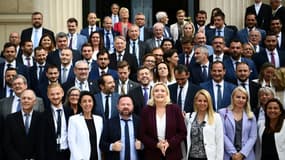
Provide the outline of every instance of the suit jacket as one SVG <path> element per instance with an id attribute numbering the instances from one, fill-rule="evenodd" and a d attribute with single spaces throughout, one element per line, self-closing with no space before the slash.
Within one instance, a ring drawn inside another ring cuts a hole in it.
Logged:
<path id="1" fill-rule="evenodd" d="M 144 43 L 145 43 L 146 53 L 151 53 L 152 49 L 156 48 L 156 42 L 155 38 L 149 38 L 151 39 L 146 39 Z"/>
<path id="2" fill-rule="evenodd" d="M 227 46 L 229 47 L 231 41 L 235 36 L 235 34 L 233 30 L 227 27 L 224 27 L 224 37 L 226 45 Z M 209 45 L 213 44 L 212 43 L 212 39 L 213 40 L 216 34 L 216 29 L 207 29 L 206 32 L 207 42 L 205 42 Z"/>
<path id="3" fill-rule="evenodd" d="M 40 97 L 41 96 L 40 91 L 43 88 L 38 88 L 40 87 L 40 83 L 41 85 L 45 80 L 46 78 L 47 80 L 45 73 L 46 73 L 46 69 L 47 65 L 46 63 L 43 69 L 43 71 L 40 77 L 40 79 L 38 79 L 38 74 L 37 76 L 38 70 L 38 69 L 37 65 L 35 65 L 29 68 L 29 73 L 30 79 L 32 83 L 31 84 L 31 88 L 36 94 L 36 95 Z"/>
<path id="4" fill-rule="evenodd" d="M 203 144 L 205 144 L 205 150 L 207 157 L 208 160 L 223 160 L 224 150 L 223 126 L 222 121 L 220 116 L 218 113 L 214 113 L 214 123 L 209 125 L 208 120 L 208 114 L 206 114 L 203 122 L 202 123 L 204 122 L 203 133 Z M 186 159 L 188 160 L 191 147 L 191 129 L 193 121 L 196 119 L 197 113 L 198 112 L 194 112 L 192 113 L 187 113 L 185 117 L 186 118 L 187 132 L 187 139 L 186 137 L 187 143 L 187 150 Z"/>
<path id="5" fill-rule="evenodd" d="M 10 97 L 4 98 L 0 100 L 0 113 L 5 119 L 7 116 L 7 115 L 11 114 L 13 102 L 13 100 L 15 96 Z M 44 104 L 42 98 L 37 97 L 36 99 L 36 103 L 33 107 L 34 111 L 43 112 L 44 110 Z"/>
<path id="6" fill-rule="evenodd" d="M 131 96 L 134 101 L 134 112 L 136 115 L 140 115 L 142 109 L 145 107 L 144 102 L 143 90 L 141 86 L 137 86 L 139 87 L 134 88 L 131 90 L 130 90 L 128 94 Z M 149 93 L 149 96 L 150 99 L 150 95 Z M 151 91 L 151 87 L 150 90 Z M 151 93 L 152 92 L 149 92 L 150 93 Z"/>
<path id="7" fill-rule="evenodd" d="M 274 16 L 273 14 L 273 18 L 279 18 L 280 19 L 282 24 L 283 24 L 282 28 L 282 32 L 285 32 L 285 25 L 284 27 L 285 21 L 285 15 L 284 17 L 285 13 L 285 7 L 283 6 L 281 6 L 277 11 L 275 14 Z"/>
<path id="8" fill-rule="evenodd" d="M 73 49 L 78 51 L 81 52 L 81 48 L 83 44 L 87 43 L 88 40 L 86 36 L 76 33 L 77 43 L 77 45 L 76 46 L 72 46 L 72 50 Z M 68 41 L 68 45 L 70 41 L 70 34 L 68 34 L 69 36 Z"/>
<path id="9" fill-rule="evenodd" d="M 102 135 L 100 142 L 100 147 L 102 151 L 104 154 L 106 160 L 120 160 L 120 152 L 110 151 L 110 147 L 111 143 L 113 143 L 119 140 L 121 140 L 121 132 L 120 117 L 118 116 L 116 116 L 108 120 L 104 123 L 104 127 Z M 137 139 L 139 139 L 139 135 L 140 121 L 139 117 L 133 114 L 132 116 L 133 120 L 134 132 L 134 141 Z M 139 150 L 137 150 L 137 154 L 139 159 L 141 158 L 140 155 L 141 154 Z"/>
<path id="10" fill-rule="evenodd" d="M 153 35 L 152 30 L 151 28 L 145 26 L 143 27 L 144 37 L 143 41 L 144 43 L 147 39 L 152 38 Z"/>
<path id="11" fill-rule="evenodd" d="M 201 65 L 197 63 L 194 64 L 194 66 L 193 64 L 191 68 L 190 66 L 190 81 L 195 84 L 198 85 L 203 82 L 205 82 L 211 79 L 210 71 L 211 65 L 211 63 L 209 63 L 209 65 L 207 75 L 208 76 L 207 79 L 203 79 L 203 75 Z"/>
<path id="12" fill-rule="evenodd" d="M 139 40 L 138 42 L 139 52 L 139 57 L 136 56 L 137 55 L 132 53 L 132 56 L 133 54 L 136 58 L 137 62 L 139 62 L 138 64 L 139 66 L 142 65 L 143 57 L 146 53 L 146 49 L 144 44 L 145 43 Z M 126 48 L 126 52 L 130 53 L 130 41 L 127 41 Z"/>
<path id="13" fill-rule="evenodd" d="M 70 160 L 89 159 L 90 159 L 91 151 L 88 126 L 85 121 L 85 119 L 82 113 L 80 114 L 74 115 L 70 117 L 69 121 L 68 130 L 68 142 L 71 154 Z M 103 129 L 103 121 L 102 117 L 96 115 L 92 115 L 93 119 L 93 123 L 95 124 L 97 151 L 98 155 L 98 160 L 101 160 L 101 152 L 99 148 L 99 143 L 101 138 L 101 134 Z"/>
<path id="14" fill-rule="evenodd" d="M 167 150 L 165 158 L 167 160 L 180 160 L 182 157 L 181 147 L 180 145 L 182 141 L 186 138 L 186 134 L 187 134 L 185 123 L 181 111 L 177 105 L 173 104 L 168 104 L 166 107 L 166 111 L 165 115 L 166 119 L 165 139 L 167 140 L 169 144 L 169 148 Z M 156 146 L 159 140 L 158 139 L 156 121 L 156 107 L 154 106 L 147 106 L 143 108 L 141 115 L 141 119 L 143 119 L 143 121 L 141 121 L 141 127 L 140 132 L 141 140 L 144 145 L 145 153 L 145 159 L 157 159 L 155 160 L 161 159 L 162 155 L 161 151 Z"/>
<path id="15" fill-rule="evenodd" d="M 233 62 L 231 58 L 228 59 L 224 61 L 224 65 L 226 69 L 226 73 L 224 79 L 229 82 L 234 83 L 236 83 L 236 79 L 237 79 L 235 70 L 233 64 Z M 252 80 L 257 78 L 258 77 L 258 73 L 254 63 L 251 59 L 246 59 L 248 58 L 241 57 L 241 62 L 244 62 L 248 64 L 251 71 L 249 79 Z"/>
<path id="16" fill-rule="evenodd" d="M 7 159 L 13 160 L 34 159 L 39 159 L 39 131 L 40 127 L 41 117 L 40 113 L 34 110 L 30 119 L 30 126 L 28 134 L 26 134 L 23 118 L 22 113 L 21 111 L 18 112 L 14 113 L 7 116 L 5 123 L 5 129 L 4 142 Z"/>
<path id="17" fill-rule="evenodd" d="M 106 42 L 106 38 L 107 34 L 106 35 L 107 31 L 105 29 L 101 29 L 100 32 L 101 34 L 104 38 L 104 46 L 107 50 L 108 49 L 107 46 Z M 113 43 L 114 45 L 114 42 L 116 36 L 120 35 L 120 33 L 116 31 L 115 31 L 112 29 L 109 34 L 112 34 L 113 40 L 112 42 L 110 38 L 110 43 Z M 114 46 L 113 44 L 113 46 L 110 50 L 109 48 L 109 53 L 115 52 L 114 51 Z"/>
<path id="18" fill-rule="evenodd" d="M 171 24 L 170 27 L 170 32 L 172 36 L 174 43 L 177 39 L 178 41 L 179 36 L 178 29 L 179 28 L 178 23 L 173 23 L 175 24 Z M 184 21 L 182 27 L 183 29 L 183 26 L 188 22 Z"/>
<path id="19" fill-rule="evenodd" d="M 223 108 L 228 107 L 226 106 L 230 105 L 231 101 L 231 95 L 236 86 L 234 84 L 224 81 L 224 87 L 223 91 L 222 98 L 221 106 L 217 106 L 215 105 L 216 103 L 216 98 L 214 93 L 213 84 L 213 80 L 211 80 L 200 84 L 201 87 L 207 90 L 210 94 L 212 98 L 212 102 L 214 109 L 214 110 Z"/>
<path id="20" fill-rule="evenodd" d="M 105 112 L 103 111 L 105 111 L 103 107 L 105 103 L 105 102 L 101 101 L 103 100 L 102 97 L 101 92 L 100 91 L 99 93 L 95 94 L 96 106 L 94 112 L 94 114 L 98 115 L 102 117 L 104 121 L 108 119 L 108 117 L 105 117 Z M 115 92 L 114 93 L 113 92 L 109 98 L 109 103 L 111 100 L 111 106 L 109 106 L 109 110 L 111 113 L 110 118 L 112 118 L 116 116 L 118 116 L 117 103 L 119 96 L 119 94 Z"/>
<path id="21" fill-rule="evenodd" d="M 186 57 L 184 56 L 186 56 L 185 53 L 181 53 L 177 56 L 179 57 L 178 63 L 181 64 L 186 65 L 185 60 Z M 195 59 L 194 55 L 193 55 L 190 61 L 188 66 L 187 67 L 189 72 L 190 70 L 190 69 L 196 62 L 195 63 Z M 193 53 L 190 54 L 194 54 L 194 50 Z"/>
<path id="22" fill-rule="evenodd" d="M 279 159 L 285 159 L 285 151 L 283 147 L 284 146 L 285 132 L 285 123 L 283 120 L 283 124 L 281 129 L 280 132 L 275 132 L 274 135 L 275 146 L 278 154 Z M 257 140 L 255 148 L 256 148 L 255 150 L 256 160 L 261 160 L 262 148 L 262 138 L 265 128 L 265 122 L 263 119 L 262 121 L 258 121 L 258 129 Z"/>
<path id="23" fill-rule="evenodd" d="M 267 31 L 268 30 L 269 30 L 270 21 L 272 14 L 272 10 L 270 5 L 264 3 L 263 2 L 261 6 L 258 14 L 256 13 L 254 4 L 246 8 L 246 14 L 249 13 L 253 13 L 258 16 L 256 18 L 257 20 L 257 25 L 258 27 L 263 29 Z"/>
<path id="24" fill-rule="evenodd" d="M 171 36 L 170 28 L 168 26 L 164 26 L 163 38 L 167 38 L 172 39 L 172 34 Z M 167 34 L 168 34 L 168 35 L 167 36 Z"/>
<path id="25" fill-rule="evenodd" d="M 98 67 L 94 68 L 92 66 L 91 72 L 90 70 L 88 80 L 97 81 L 100 77 L 99 69 Z M 114 79 L 117 80 L 119 78 L 118 75 L 117 71 L 109 68 L 108 67 L 107 74 L 111 74 Z"/>
<path id="26" fill-rule="evenodd" d="M 136 74 L 138 66 L 137 62 L 136 57 L 125 51 L 125 52 L 123 56 L 123 60 L 125 60 L 129 63 L 131 71 L 130 75 L 130 79 L 135 80 L 136 80 Z M 118 57 L 117 59 L 117 54 L 115 53 L 111 54 L 110 55 L 110 62 L 109 67 L 112 69 L 117 70 L 117 63 L 118 61 L 117 62 Z"/>
<path id="27" fill-rule="evenodd" d="M 127 85 L 127 89 L 126 93 L 128 94 L 129 92 L 135 88 L 140 86 L 140 84 L 129 79 L 127 84 L 125 85 Z M 115 92 L 119 93 L 120 88 L 119 83 L 119 81 L 118 78 L 115 82 Z"/>
<path id="28" fill-rule="evenodd" d="M 66 76 L 68 76 L 66 78 L 66 82 L 65 83 L 70 81 L 74 81 L 75 80 L 74 67 L 72 64 L 69 70 L 69 71 Z M 59 77 L 59 81 L 62 85 L 63 84 L 62 79 L 62 75 L 61 75 L 63 68 L 62 70 L 60 65 L 58 69 L 59 69 L 59 74 L 60 72 Z"/>
<path id="29" fill-rule="evenodd" d="M 3 131 L 4 133 L 4 120 L 1 114 L 0 116 L 0 128 L 2 132 L 0 132 L 0 136 L 3 137 L 4 135 Z M 3 159 L 4 157 L 3 148 L 4 150 L 3 143 L 3 138 L 1 138 L 0 141 L 0 159 Z"/>
<path id="30" fill-rule="evenodd" d="M 279 46 L 279 43 L 277 48 L 279 49 L 283 49 L 284 51 L 285 47 L 285 32 L 281 32 L 281 46 Z"/>
<path id="31" fill-rule="evenodd" d="M 196 92 L 200 90 L 201 88 L 198 86 L 188 81 L 188 85 L 187 92 L 185 99 L 184 106 L 184 110 L 186 113 L 194 111 L 193 102 Z M 175 83 L 168 86 L 170 93 L 170 98 L 173 104 L 174 103 L 178 103 L 178 95 L 177 90 L 179 86 L 178 87 L 178 83 Z"/>
<path id="32" fill-rule="evenodd" d="M 223 57 L 222 62 L 226 61 L 225 60 L 230 58 L 228 55 L 224 54 Z M 213 59 L 214 55 L 210 55 L 209 57 L 209 61 L 212 63 L 213 63 Z"/>
<path id="33" fill-rule="evenodd" d="M 28 29 L 24 29 L 21 34 L 21 45 L 22 47 L 22 43 L 28 40 L 30 40 L 33 38 L 31 37 L 32 35 L 33 28 L 26 28 Z M 52 38 L 54 43 L 55 41 L 54 34 L 51 30 L 44 28 L 42 30 L 42 35 L 47 34 L 49 34 Z"/>
<path id="34" fill-rule="evenodd" d="M 242 146 L 240 151 L 239 152 L 243 154 L 246 157 L 245 160 L 251 160 L 255 159 L 254 150 L 254 146 L 256 141 L 257 135 L 257 126 L 255 116 L 251 119 L 250 120 L 244 110 L 243 114 L 242 123 Z M 236 124 L 234 118 L 233 112 L 229 109 L 228 108 L 224 108 L 220 110 L 219 111 L 223 122 L 224 130 L 224 150 L 225 148 L 224 155 L 224 159 L 230 159 L 231 155 L 237 152 L 237 151 L 234 145 L 236 128 Z"/>
<path id="35" fill-rule="evenodd" d="M 56 67 L 60 67 L 61 62 L 60 59 L 60 52 L 62 52 L 58 49 L 55 49 L 57 50 L 51 52 L 51 53 L 48 54 L 46 62 L 49 64 L 52 64 L 58 66 Z M 82 58 L 82 57 L 79 51 L 75 50 L 72 50 L 73 58 L 72 60 L 73 64 L 74 65 L 76 61 L 81 60 Z"/>
<path id="36" fill-rule="evenodd" d="M 268 59 L 266 50 L 264 50 L 258 53 L 259 54 L 254 54 L 252 58 L 252 59 L 254 62 L 257 68 L 258 72 L 260 71 L 262 65 L 266 62 L 272 62 L 269 60 Z M 280 67 L 284 67 L 285 65 L 285 52 L 281 50 L 277 50 L 279 57 Z"/>
<path id="37" fill-rule="evenodd" d="M 241 41 L 242 45 L 244 43 L 248 43 L 249 41 L 249 33 L 247 28 L 244 28 L 240 30 L 237 32 L 237 38 Z M 261 33 L 261 37 L 262 39 L 260 43 L 260 45 L 262 44 L 264 39 L 265 39 L 266 33 L 266 31 L 262 29 L 258 28 L 256 29 Z"/>
<path id="38" fill-rule="evenodd" d="M 89 29 L 90 28 L 87 27 L 83 28 L 80 32 L 81 35 L 84 35 L 88 40 L 90 35 L 89 34 Z M 103 29 L 97 26 L 96 27 L 93 31 L 93 32 L 96 31 L 100 31 Z"/>
<path id="39" fill-rule="evenodd" d="M 23 52 L 21 52 L 17 54 L 16 61 L 18 63 L 24 65 L 28 68 L 30 68 L 30 67 L 24 64 L 23 57 L 22 58 Z M 35 66 L 33 65 L 35 65 L 35 61 L 34 57 L 31 57 L 33 62 L 32 63 L 31 65 Z"/>
<path id="40" fill-rule="evenodd" d="M 99 90 L 98 85 L 96 81 L 88 81 L 89 88 L 89 92 L 92 92 L 90 93 L 95 94 L 99 92 Z M 62 87 L 65 93 L 66 94 L 69 89 L 74 86 L 75 86 L 75 79 L 72 81 L 68 81 L 62 85 Z"/>
<path id="41" fill-rule="evenodd" d="M 43 115 L 40 132 L 40 159 L 45 160 L 57 159 L 56 153 L 57 147 L 56 139 L 57 139 L 56 133 L 55 124 L 52 111 L 51 106 L 49 106 L 49 109 L 44 112 Z M 71 110 L 65 107 L 63 107 L 66 123 L 66 127 L 68 127 L 68 123 L 69 117 L 73 114 L 69 111 Z"/>

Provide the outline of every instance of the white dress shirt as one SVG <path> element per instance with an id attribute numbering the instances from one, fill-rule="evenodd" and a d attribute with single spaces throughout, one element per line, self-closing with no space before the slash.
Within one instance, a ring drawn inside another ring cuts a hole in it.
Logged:
<path id="1" fill-rule="evenodd" d="M 223 95 L 224 85 L 224 80 L 223 80 L 219 83 L 218 83 L 213 80 L 212 79 L 213 85 L 214 94 L 215 102 L 215 106 L 217 106 L 218 91 L 217 83 L 218 84 L 220 85 L 221 93 L 222 96 L 221 99 L 222 97 L 221 101 L 223 99 Z M 217 111 L 217 108 L 216 109 Z"/>
<path id="2" fill-rule="evenodd" d="M 181 110 L 184 111 L 185 106 L 185 102 L 188 90 L 188 86 L 189 84 L 188 79 L 182 89 L 181 98 Z M 179 92 L 180 94 L 180 89 L 181 89 L 179 85 L 178 84 L 177 93 L 177 101 L 178 103 Z"/>

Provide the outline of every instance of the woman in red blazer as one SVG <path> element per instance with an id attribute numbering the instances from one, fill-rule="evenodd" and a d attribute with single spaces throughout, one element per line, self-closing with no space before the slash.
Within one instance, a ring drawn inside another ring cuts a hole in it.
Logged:
<path id="1" fill-rule="evenodd" d="M 141 122 L 141 131 L 140 129 L 141 140 L 145 147 L 145 159 L 162 160 L 178 160 L 182 159 L 181 143 L 185 138 L 187 133 L 186 128 L 181 110 L 176 104 L 170 104 L 170 100 L 168 87 L 162 82 L 157 82 L 159 83 L 155 83 L 151 92 L 151 98 L 149 101 L 147 106 L 143 108 L 141 115 L 141 119 L 144 119 Z"/>
<path id="2" fill-rule="evenodd" d="M 127 8 L 123 7 L 122 7 L 119 12 L 120 17 L 120 21 L 114 24 L 114 31 L 116 31 L 120 33 L 120 35 L 124 36 L 126 39 L 127 35 L 127 31 L 132 24 L 129 21 L 129 10 Z"/>

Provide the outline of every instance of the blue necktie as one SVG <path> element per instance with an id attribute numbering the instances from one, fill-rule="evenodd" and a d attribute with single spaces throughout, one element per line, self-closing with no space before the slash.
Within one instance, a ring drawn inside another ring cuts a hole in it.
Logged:
<path id="1" fill-rule="evenodd" d="M 18 100 L 17 108 L 17 112 L 21 110 L 21 106 L 20 97 Z"/>
<path id="2" fill-rule="evenodd" d="M 124 160 L 130 160 L 130 141 L 129 134 L 128 121 L 130 120 L 123 120 L 125 123 L 124 131 L 125 133 L 125 156 Z"/>
<path id="3" fill-rule="evenodd" d="M 203 81 L 206 81 L 208 76 L 207 73 L 207 69 L 206 71 L 207 66 L 205 65 L 203 65 L 202 68 L 202 73 Z"/>
<path id="4" fill-rule="evenodd" d="M 144 87 L 143 89 L 144 91 L 144 95 L 143 93 L 144 99 L 144 106 L 148 105 L 147 104 L 148 98 L 148 91 L 147 93 L 148 88 L 146 87 Z"/>
<path id="5" fill-rule="evenodd" d="M 110 38 L 109 37 L 110 33 L 108 31 L 106 34 L 106 49 L 109 50 L 110 50 Z"/>
<path id="6" fill-rule="evenodd" d="M 222 98 L 221 87 L 221 85 L 220 84 L 215 85 L 217 86 L 217 103 L 216 110 L 217 108 L 216 112 L 219 108 L 223 107 L 221 105 Z"/>
<path id="7" fill-rule="evenodd" d="M 29 119 L 30 121 L 29 116 L 30 116 L 29 113 L 25 113 L 24 115 L 25 117 L 25 121 L 24 126 L 25 124 L 25 131 L 27 135 L 29 132 Z"/>
<path id="8" fill-rule="evenodd" d="M 57 114 L 57 126 L 56 135 L 57 139 L 60 139 L 61 133 L 61 111 L 63 110 L 60 109 L 58 109 L 56 110 Z M 57 149 L 59 152 L 60 148 L 60 143 L 61 142 L 57 141 Z"/>
<path id="9" fill-rule="evenodd" d="M 180 86 L 180 90 L 178 96 L 178 102 L 177 102 L 180 107 L 182 108 L 182 94 L 183 86 Z"/>

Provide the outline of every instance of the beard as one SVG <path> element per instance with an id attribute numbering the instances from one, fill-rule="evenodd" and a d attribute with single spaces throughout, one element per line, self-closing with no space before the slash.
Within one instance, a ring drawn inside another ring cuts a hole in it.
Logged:
<path id="1" fill-rule="evenodd" d="M 132 111 L 128 110 L 130 109 L 125 108 L 123 109 L 119 112 L 120 114 L 120 115 L 124 116 L 128 116 L 129 117 L 132 113 Z"/>

